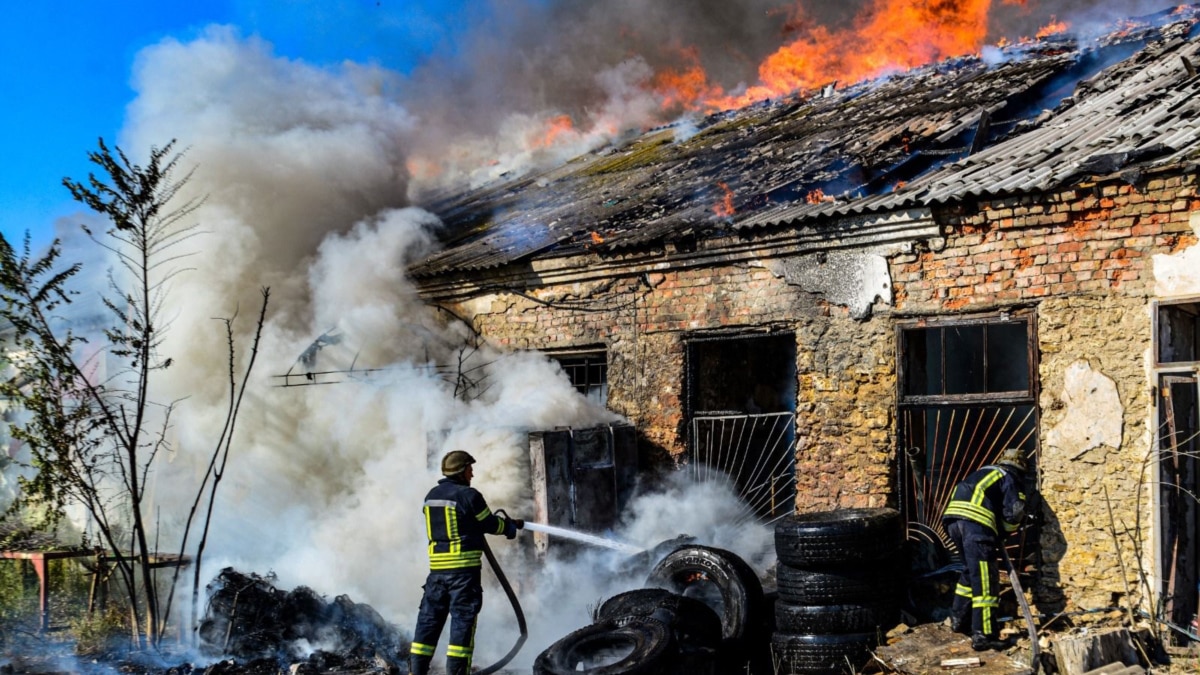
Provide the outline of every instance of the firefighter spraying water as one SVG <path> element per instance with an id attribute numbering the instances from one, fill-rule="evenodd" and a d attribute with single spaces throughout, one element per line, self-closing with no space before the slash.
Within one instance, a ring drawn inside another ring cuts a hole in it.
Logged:
<path id="1" fill-rule="evenodd" d="M 475 630 L 483 594 L 481 579 L 482 559 L 486 556 L 513 606 L 521 631 L 520 638 L 503 661 L 479 672 L 493 672 L 514 657 L 527 636 L 524 617 L 518 601 L 486 542 L 486 535 L 501 535 L 513 540 L 521 529 L 533 530 L 631 554 L 641 553 L 640 548 L 588 534 L 547 525 L 541 525 L 510 517 L 502 510 L 492 511 L 479 491 L 471 487 L 475 459 L 466 451 L 454 450 L 444 455 L 441 465 L 443 477 L 427 495 L 423 505 L 427 536 L 430 570 L 425 582 L 410 654 L 410 672 L 414 675 L 428 674 L 437 643 L 448 619 L 450 627 L 446 672 L 450 675 L 464 675 L 471 672 Z"/>
<path id="2" fill-rule="evenodd" d="M 486 550 L 490 563 L 492 559 L 484 535 L 502 535 L 513 540 L 524 524 L 521 520 L 504 517 L 491 511 L 481 493 L 470 486 L 475 459 L 465 451 L 456 450 L 445 454 L 441 464 L 443 477 L 426 496 L 423 507 L 427 532 L 430 570 L 426 580 L 411 648 L 410 667 L 412 675 L 427 675 L 443 627 L 449 617 L 450 630 L 446 669 L 448 675 L 465 675 L 471 671 L 477 616 L 482 608 L 483 592 L 481 581 L 482 560 Z"/>
<path id="3" fill-rule="evenodd" d="M 549 525 L 530 522 L 524 522 L 524 529 L 543 533 L 599 547 L 611 549 L 626 554 L 633 555 L 643 552 L 641 548 L 628 544 L 585 533 Z"/>

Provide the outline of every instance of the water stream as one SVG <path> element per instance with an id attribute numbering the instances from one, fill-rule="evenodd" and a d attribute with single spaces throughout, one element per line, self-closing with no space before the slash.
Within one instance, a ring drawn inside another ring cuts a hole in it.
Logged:
<path id="1" fill-rule="evenodd" d="M 538 532 L 542 532 L 553 536 L 560 537 L 600 547 L 612 549 L 630 555 L 640 553 L 644 550 L 639 547 L 590 534 L 553 526 L 526 521 L 523 529 Z"/>

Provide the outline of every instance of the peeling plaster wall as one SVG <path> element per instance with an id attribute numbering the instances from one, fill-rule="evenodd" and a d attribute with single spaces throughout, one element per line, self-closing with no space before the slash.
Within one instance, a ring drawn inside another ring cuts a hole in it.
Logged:
<path id="1" fill-rule="evenodd" d="M 1191 235 L 1183 235 L 1177 246 L 1180 250 L 1170 253 L 1153 255 L 1153 270 L 1155 282 L 1155 294 L 1161 298 L 1200 295 L 1200 246 L 1194 245 L 1200 238 L 1200 212 L 1195 212 L 1190 215 L 1189 222 L 1192 231 Z"/>
<path id="2" fill-rule="evenodd" d="M 828 302 L 848 308 L 853 318 L 861 319 L 870 315 L 873 304 L 877 301 L 890 305 L 892 301 L 891 282 L 887 258 L 883 252 L 863 251 L 833 251 L 828 253 L 769 260 L 764 264 L 775 274 L 807 291 L 821 294 Z"/>
<path id="3" fill-rule="evenodd" d="M 1151 404 L 1141 359 L 1152 338 L 1146 297 L 1077 297 L 1049 300 L 1039 307 L 1039 331 L 1043 442 L 1039 459 L 1046 524 L 1042 535 L 1043 579 L 1036 596 L 1042 605 L 1056 606 L 1064 600 L 1068 609 L 1107 607 L 1126 592 L 1127 581 L 1136 602 L 1143 597 L 1136 577 L 1128 573 L 1140 566 L 1150 572 L 1154 558 L 1146 558 L 1146 544 L 1152 537 L 1149 495 L 1151 476 L 1146 475 L 1150 451 L 1145 428 Z M 1134 539 L 1142 540 L 1143 547 L 1134 546 Z"/>
<path id="4" fill-rule="evenodd" d="M 1062 418 L 1046 435 L 1046 448 L 1067 454 L 1072 461 L 1079 460 L 1095 464 L 1104 461 L 1087 456 L 1091 450 L 1105 446 L 1115 448 L 1121 445 L 1122 409 L 1115 382 L 1104 374 L 1093 369 L 1087 361 L 1078 361 L 1069 365 L 1064 375 L 1064 385 L 1056 404 L 1065 411 Z"/>

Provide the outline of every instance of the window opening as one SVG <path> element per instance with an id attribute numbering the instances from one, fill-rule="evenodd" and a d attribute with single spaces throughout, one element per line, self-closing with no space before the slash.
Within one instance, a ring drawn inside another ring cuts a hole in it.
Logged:
<path id="1" fill-rule="evenodd" d="M 1200 366 L 1200 301 L 1192 300 L 1155 305 L 1154 352 L 1156 356 L 1156 400 L 1158 413 L 1157 456 L 1159 526 L 1158 537 L 1163 618 L 1175 625 L 1189 626 L 1200 611 L 1200 574 L 1196 568 L 1200 563 L 1200 513 L 1195 496 L 1200 493 L 1200 388 L 1197 383 L 1197 370 Z"/>
<path id="2" fill-rule="evenodd" d="M 899 443 L 898 478 L 900 505 L 913 552 L 914 579 L 909 610 L 929 620 L 942 618 L 952 598 L 953 580 L 962 561 L 942 526 L 941 515 L 956 484 L 977 469 L 995 460 L 1005 448 L 1022 448 L 1034 465 L 1038 445 L 1039 415 L 1036 399 L 1036 342 L 1032 312 L 983 316 L 953 321 L 912 323 L 898 326 L 899 365 L 898 439 Z M 1025 529 L 1009 551 L 1022 569 L 1036 569 L 1036 548 L 1023 543 L 1036 541 L 1036 534 Z M 1028 471 L 1025 493 L 1033 496 L 1036 471 Z M 1029 503 L 1029 512 L 1038 513 L 1037 504 Z"/>
<path id="3" fill-rule="evenodd" d="M 600 405 L 606 405 L 608 389 L 606 352 L 602 351 L 557 355 L 551 355 L 556 359 L 574 387 L 578 391 L 590 400 Z"/>
<path id="4" fill-rule="evenodd" d="M 1200 448 L 1197 437 L 1200 432 L 1200 415 L 1198 405 L 1197 376 L 1176 374 L 1159 376 L 1159 452 L 1161 544 L 1163 610 L 1168 621 L 1179 626 L 1188 626 L 1197 617 L 1198 595 L 1197 565 L 1200 560 L 1198 522 L 1200 518 L 1195 497 L 1199 492 L 1197 452 Z"/>
<path id="5" fill-rule="evenodd" d="M 691 477 L 698 482 L 729 480 L 746 506 L 745 520 L 757 519 L 768 522 L 795 511 L 795 461 L 796 351 L 794 334 L 773 334 L 695 337 L 687 341 L 686 403 L 689 416 L 689 448 L 688 467 Z"/>
<path id="6" fill-rule="evenodd" d="M 1174 304 L 1160 304 L 1157 309 L 1157 328 L 1156 332 L 1157 346 L 1157 360 L 1160 365 L 1200 362 L 1200 348 L 1197 341 L 1200 336 L 1200 301 Z"/>

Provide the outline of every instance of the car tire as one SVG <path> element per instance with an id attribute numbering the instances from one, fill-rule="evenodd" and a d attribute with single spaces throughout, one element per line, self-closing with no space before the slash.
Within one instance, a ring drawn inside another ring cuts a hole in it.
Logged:
<path id="1" fill-rule="evenodd" d="M 796 567 L 827 564 L 840 564 L 848 560 L 872 561 L 892 557 L 903 548 L 904 527 L 898 510 L 887 508 L 856 508 L 786 516 L 777 523 L 775 529 L 775 549 L 780 563 Z"/>
<path id="2" fill-rule="evenodd" d="M 646 586 L 662 588 L 681 595 L 701 599 L 716 611 L 721 618 L 722 634 L 725 641 L 741 642 L 763 624 L 765 600 L 761 583 L 755 571 L 737 555 L 722 549 L 692 545 L 676 549 L 656 564 L 646 581 Z"/>
<path id="3" fill-rule="evenodd" d="M 715 648 L 719 646 L 723 636 L 723 628 L 721 618 L 712 607 L 699 599 L 688 597 L 660 588 L 644 588 L 621 593 L 606 600 L 596 610 L 592 619 L 596 622 L 615 621 L 620 622 L 633 618 L 657 617 L 671 625 L 677 644 L 682 645 Z"/>
<path id="4" fill-rule="evenodd" d="M 574 675 L 581 671 L 594 675 L 654 675 L 665 672 L 675 651 L 670 628 L 659 620 L 630 618 L 622 622 L 612 620 L 589 625 L 570 633 L 553 644 L 538 656 L 533 667 L 533 675 Z"/>
<path id="5" fill-rule="evenodd" d="M 864 603 L 821 605 L 798 605 L 781 601 L 776 603 L 774 610 L 776 632 L 792 634 L 820 634 L 863 633 L 891 629 L 899 620 L 899 607 L 895 603 L 888 605 Z"/>
<path id="6" fill-rule="evenodd" d="M 871 651 L 879 644 L 875 633 L 821 634 L 792 634 L 776 632 L 771 638 L 771 653 L 777 672 L 798 675 L 846 675 L 859 672 L 870 661 Z"/>
<path id="7" fill-rule="evenodd" d="M 887 605 L 898 603 L 901 597 L 902 581 L 900 571 L 895 566 L 863 565 L 847 564 L 840 566 L 798 568 L 780 563 L 776 569 L 777 592 L 781 601 L 795 605 L 829 605 L 853 603 Z"/>

